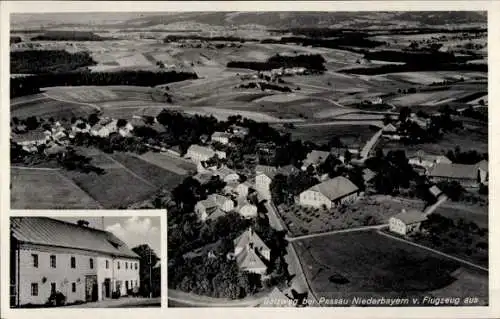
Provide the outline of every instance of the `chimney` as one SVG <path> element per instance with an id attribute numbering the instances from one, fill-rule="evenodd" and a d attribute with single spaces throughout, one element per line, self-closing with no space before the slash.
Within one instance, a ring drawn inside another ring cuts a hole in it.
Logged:
<path id="1" fill-rule="evenodd" d="M 89 223 L 88 221 L 84 220 L 78 220 L 77 223 L 78 226 L 83 227 L 88 227 Z"/>

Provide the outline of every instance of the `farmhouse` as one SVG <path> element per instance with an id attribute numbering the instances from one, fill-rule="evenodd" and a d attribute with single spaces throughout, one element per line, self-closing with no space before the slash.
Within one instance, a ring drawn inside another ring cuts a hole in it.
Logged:
<path id="1" fill-rule="evenodd" d="M 13 142 L 14 142 L 22 146 L 23 148 L 24 149 L 28 151 L 35 147 L 46 144 L 49 141 L 50 137 L 44 132 L 37 130 L 33 131 L 31 131 L 27 133 L 21 134 L 13 134 L 12 137 Z"/>
<path id="2" fill-rule="evenodd" d="M 231 125 L 233 126 L 230 126 L 229 131 L 237 137 L 242 138 L 243 138 L 249 134 L 249 129 L 245 127 L 235 125 Z"/>
<path id="3" fill-rule="evenodd" d="M 388 123 L 382 130 L 382 136 L 386 138 L 394 140 L 398 140 L 402 138 L 401 137 L 397 131 L 397 129 L 392 123 Z"/>
<path id="4" fill-rule="evenodd" d="M 357 186 L 353 184 L 350 180 L 341 176 L 339 176 L 332 179 L 325 181 L 306 190 L 299 195 L 300 205 L 306 206 L 310 206 L 318 208 L 325 206 L 329 209 L 338 205 L 352 202 L 358 198 L 359 190 Z"/>
<path id="5" fill-rule="evenodd" d="M 223 132 L 214 132 L 211 137 L 211 140 L 214 141 L 221 143 L 225 145 L 229 143 L 229 140 L 231 136 L 229 133 Z"/>
<path id="6" fill-rule="evenodd" d="M 200 221 L 205 221 L 208 219 L 215 219 L 234 209 L 234 202 L 230 198 L 217 194 L 210 194 L 206 200 L 199 201 L 195 206 L 195 211 Z"/>
<path id="7" fill-rule="evenodd" d="M 214 173 L 214 175 L 219 176 L 221 180 L 222 180 L 227 183 L 233 183 L 238 181 L 240 177 L 239 176 L 235 171 L 225 166 L 220 167 L 222 168 L 217 169 Z"/>
<path id="8" fill-rule="evenodd" d="M 100 122 L 93 126 L 90 133 L 95 136 L 106 137 L 107 137 L 111 134 L 117 132 L 118 128 L 117 127 L 117 120 L 106 118 L 107 119 L 102 119 Z"/>
<path id="9" fill-rule="evenodd" d="M 16 307 L 30 304 L 37 305 L 45 304 L 52 293 L 61 292 L 66 298 L 67 304 L 79 301 L 91 302 L 111 298 L 114 292 L 119 292 L 122 297 L 140 285 L 139 270 L 139 256 L 129 249 L 126 244 L 109 232 L 88 227 L 83 224 L 74 224 L 44 217 L 12 217 L 11 222 L 12 238 L 15 248 L 11 252 L 11 274 L 14 285 L 13 290 Z"/>
<path id="10" fill-rule="evenodd" d="M 255 205 L 249 204 L 244 204 L 239 208 L 238 213 L 243 217 L 248 219 L 257 217 L 257 212 L 258 214 L 257 208 Z"/>
<path id="11" fill-rule="evenodd" d="M 421 222 L 425 221 L 427 218 L 425 214 L 419 211 L 415 210 L 411 210 L 407 211 L 403 209 L 400 213 L 394 216 L 389 219 L 389 227 L 390 231 L 404 236 L 415 232 L 419 229 Z"/>
<path id="12" fill-rule="evenodd" d="M 427 170 L 431 169 L 433 167 L 437 164 L 442 163 L 447 164 L 451 164 L 452 162 L 446 156 L 442 155 L 421 154 L 423 155 L 419 155 L 415 156 L 409 158 L 409 164 L 414 166 L 421 167 Z"/>
<path id="13" fill-rule="evenodd" d="M 72 126 L 72 132 L 76 134 L 77 133 L 89 133 L 91 129 L 90 125 L 82 120 L 78 119 L 80 120 L 76 120 L 74 124 Z"/>
<path id="14" fill-rule="evenodd" d="M 266 199 L 271 199 L 270 189 L 270 185 L 272 181 L 277 172 L 277 168 L 276 167 L 261 165 L 256 165 L 256 175 L 255 182 L 256 190 Z"/>
<path id="15" fill-rule="evenodd" d="M 455 164 L 441 163 L 437 164 L 430 170 L 428 175 L 431 180 L 436 183 L 442 181 L 455 181 L 460 183 L 464 187 L 479 187 L 479 169 L 478 165 Z"/>
<path id="16" fill-rule="evenodd" d="M 312 150 L 303 161 L 301 169 L 305 171 L 311 165 L 315 168 L 324 162 L 330 154 L 329 152 L 314 150 Z"/>
<path id="17" fill-rule="evenodd" d="M 185 156 L 185 157 L 190 159 L 195 162 L 207 161 L 207 160 L 211 158 L 216 154 L 215 151 L 208 147 L 198 145 L 194 144 L 189 147 Z"/>
<path id="18" fill-rule="evenodd" d="M 260 237 L 250 228 L 234 240 L 234 257 L 239 267 L 242 271 L 246 271 L 264 275 L 267 269 L 267 264 L 270 260 L 270 250 Z"/>

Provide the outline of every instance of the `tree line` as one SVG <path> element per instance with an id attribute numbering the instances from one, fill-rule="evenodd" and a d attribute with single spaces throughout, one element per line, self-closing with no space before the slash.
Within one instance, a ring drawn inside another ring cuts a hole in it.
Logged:
<path id="1" fill-rule="evenodd" d="M 39 93 L 41 87 L 62 86 L 76 86 L 91 85 L 98 86 L 119 85 L 142 86 L 149 86 L 151 87 L 162 84 L 190 79 L 197 79 L 196 73 L 170 71 L 166 72 L 136 71 L 100 72 L 79 71 L 79 72 L 46 73 L 27 77 L 11 78 L 10 97 L 14 97 Z"/>
<path id="2" fill-rule="evenodd" d="M 109 40 L 112 38 L 105 38 L 98 35 L 92 32 L 88 31 L 67 31 L 55 30 L 53 31 L 46 31 L 45 33 L 31 38 L 31 41 L 100 41 Z"/>
<path id="3" fill-rule="evenodd" d="M 231 61 L 227 63 L 227 67 L 232 68 L 244 68 L 251 69 L 257 71 L 263 71 L 275 69 L 284 68 L 303 67 L 310 70 L 318 71 L 322 71 L 326 70 L 324 63 L 326 62 L 324 58 L 319 54 L 308 54 L 292 56 L 284 56 L 277 54 L 269 58 L 265 62 L 247 61 Z"/>

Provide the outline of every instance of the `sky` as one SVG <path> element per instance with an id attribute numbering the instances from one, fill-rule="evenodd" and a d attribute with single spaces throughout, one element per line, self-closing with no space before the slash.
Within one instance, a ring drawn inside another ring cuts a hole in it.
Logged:
<path id="1" fill-rule="evenodd" d="M 56 218 L 67 222 L 74 223 L 81 219 L 88 221 L 90 227 L 108 231 L 112 233 L 126 243 L 131 248 L 135 247 L 142 244 L 147 244 L 155 251 L 158 256 L 161 256 L 161 224 L 160 217 L 154 216 L 137 216 L 115 217 L 96 217 L 85 216 L 81 217 L 56 217 Z"/>

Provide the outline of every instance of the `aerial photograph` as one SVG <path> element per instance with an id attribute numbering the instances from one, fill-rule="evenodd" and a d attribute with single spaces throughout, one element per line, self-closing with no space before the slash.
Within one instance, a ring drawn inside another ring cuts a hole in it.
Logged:
<path id="1" fill-rule="evenodd" d="M 160 217 L 117 217 L 101 216 L 55 217 L 45 216 L 41 211 L 39 216 L 18 216 L 10 218 L 10 307 L 15 308 L 45 308 L 50 307 L 85 308 L 160 307 L 161 287 L 160 259 L 161 255 L 160 226 Z"/>
<path id="2" fill-rule="evenodd" d="M 10 14 L 10 209 L 121 209 L 126 210 L 163 209 L 167 214 L 168 307 L 421 307 L 484 306 L 489 304 L 488 267 L 488 26 L 487 11 L 246 12 L 103 12 Z"/>

